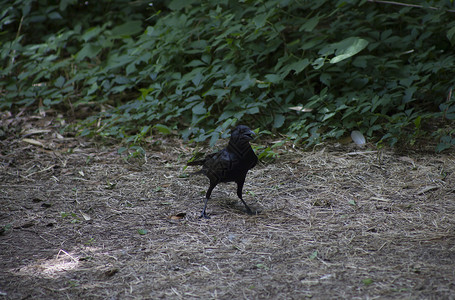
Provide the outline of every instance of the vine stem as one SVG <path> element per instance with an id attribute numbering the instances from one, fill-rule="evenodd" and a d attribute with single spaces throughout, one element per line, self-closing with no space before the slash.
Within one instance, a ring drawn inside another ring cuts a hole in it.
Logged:
<path id="1" fill-rule="evenodd" d="M 378 3 L 395 5 L 402 6 L 420 8 L 424 8 L 424 6 L 423 5 L 411 4 L 403 3 L 394 1 L 376 0 L 366 0 L 369 2 Z M 440 10 L 442 8 L 432 7 L 427 7 L 430 9 L 436 10 Z M 455 12 L 455 10 L 445 10 L 448 12 Z"/>

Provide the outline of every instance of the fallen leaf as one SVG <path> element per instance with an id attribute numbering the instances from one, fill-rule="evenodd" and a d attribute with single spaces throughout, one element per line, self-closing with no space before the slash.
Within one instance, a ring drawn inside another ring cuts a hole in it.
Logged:
<path id="1" fill-rule="evenodd" d="M 116 274 L 117 272 L 118 274 L 119 269 L 115 268 L 111 268 L 113 269 L 110 269 L 106 271 L 105 270 L 105 275 L 108 277 L 110 277 Z"/>
<path id="2" fill-rule="evenodd" d="M 427 186 L 425 187 L 416 193 L 419 195 L 423 194 L 430 191 L 435 190 L 439 188 L 438 186 Z"/>
<path id="3" fill-rule="evenodd" d="M 345 154 L 351 156 L 358 155 L 373 154 L 379 152 L 377 151 L 360 151 L 358 152 L 350 152 Z"/>
<path id="4" fill-rule="evenodd" d="M 366 142 L 365 138 L 361 132 L 359 131 L 352 131 L 351 133 L 351 137 L 355 144 L 360 145 L 364 145 Z"/>
<path id="5" fill-rule="evenodd" d="M 400 159 L 399 160 L 410 163 L 413 165 L 414 165 L 414 160 L 411 158 L 406 156 L 402 156 L 398 158 Z"/>
<path id="6" fill-rule="evenodd" d="M 87 214 L 86 214 L 81 211 L 80 212 L 81 214 L 86 221 L 90 221 L 91 219 L 91 217 Z"/>
<path id="7" fill-rule="evenodd" d="M 350 136 L 346 136 L 346 137 L 341 138 L 337 141 L 339 142 L 343 145 L 347 145 L 351 143 L 352 142 L 352 138 Z"/>
<path id="8" fill-rule="evenodd" d="M 371 197 L 370 200 L 373 200 L 385 202 L 389 202 L 390 200 L 386 198 L 378 197 Z"/>
<path id="9" fill-rule="evenodd" d="M 22 140 L 22 141 L 28 143 L 32 145 L 39 146 L 44 148 L 44 144 L 43 143 L 39 141 L 34 139 L 25 138 L 23 139 Z"/>
<path id="10" fill-rule="evenodd" d="M 292 161 L 292 165 L 293 163 L 294 165 L 299 163 L 303 158 L 301 157 L 300 157 L 296 158 L 296 159 Z"/>
<path id="11" fill-rule="evenodd" d="M 47 133 L 51 132 L 51 130 L 49 129 L 31 129 L 26 131 L 22 134 L 25 136 L 28 136 L 36 134 Z"/>

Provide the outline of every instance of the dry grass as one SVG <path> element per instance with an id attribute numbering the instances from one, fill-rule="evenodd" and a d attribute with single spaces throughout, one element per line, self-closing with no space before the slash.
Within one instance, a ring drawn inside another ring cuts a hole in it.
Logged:
<path id="1" fill-rule="evenodd" d="M 455 155 L 414 154 L 398 155 L 391 152 L 348 153 L 353 151 L 342 147 L 304 152 L 289 148 L 272 164 L 260 164 L 247 175 L 245 200 L 260 213 L 255 216 L 246 215 L 236 196 L 234 184 L 218 185 L 207 208 L 210 220 L 198 220 L 208 182 L 204 177 L 179 178 L 192 149 L 175 141 L 164 141 L 160 147 L 147 150 L 147 161 L 125 162 L 112 146 L 105 148 L 72 138 L 62 138 L 51 131 L 30 137 L 44 142 L 44 148 L 11 138 L 1 142 L 0 157 L 0 226 L 8 225 L 0 236 L 0 299 L 154 299 L 159 298 L 246 299 L 376 299 L 455 299 Z M 185 218 L 175 220 L 170 217 L 185 212 Z"/>

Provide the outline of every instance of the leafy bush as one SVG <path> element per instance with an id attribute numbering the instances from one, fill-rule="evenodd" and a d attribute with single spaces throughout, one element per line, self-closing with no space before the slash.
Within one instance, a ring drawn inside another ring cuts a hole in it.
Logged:
<path id="1" fill-rule="evenodd" d="M 189 1 L 149 2 L 105 1 L 79 3 L 74 0 L 61 1 L 59 6 L 43 0 L 33 1 L 17 0 L 1 14 L 1 54 L 4 68 L 0 71 L 1 109 L 12 109 L 25 106 L 61 107 L 74 109 L 89 106 L 98 112 L 84 120 L 82 135 L 98 134 L 128 139 L 136 144 L 152 132 L 174 131 L 186 138 L 214 143 L 235 123 L 240 122 L 264 129 L 282 131 L 294 139 L 308 145 L 349 134 L 353 130 L 359 130 L 372 140 L 393 145 L 399 141 L 412 144 L 429 133 L 439 142 L 438 151 L 453 146 L 453 127 L 455 100 L 449 95 L 455 81 L 455 24 L 454 1 L 427 1 L 420 7 L 411 6 L 409 0 L 401 5 L 368 1 L 294 1 L 278 0 L 256 1 Z M 304 111 L 291 111 L 288 107 L 303 107 Z"/>

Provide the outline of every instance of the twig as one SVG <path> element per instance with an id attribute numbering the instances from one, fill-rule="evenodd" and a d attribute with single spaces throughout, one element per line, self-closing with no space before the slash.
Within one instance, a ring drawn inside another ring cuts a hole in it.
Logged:
<path id="1" fill-rule="evenodd" d="M 16 35 L 16 39 L 14 40 L 17 40 L 20 35 L 23 21 L 24 20 L 24 16 L 22 16 L 20 21 Z M 16 54 L 16 50 L 13 50 L 13 56 L 11 58 L 10 65 L 13 65 L 15 62 L 15 57 L 14 55 Z"/>
<path id="2" fill-rule="evenodd" d="M 27 178 L 33 175 L 40 173 L 45 172 L 55 167 L 55 165 L 52 165 L 48 167 L 39 171 L 34 172 L 29 174 L 24 177 Z"/>
<path id="3" fill-rule="evenodd" d="M 344 155 L 351 156 L 358 155 L 371 154 L 379 152 L 375 150 L 371 150 L 373 151 L 367 151 L 351 152 L 347 153 Z"/>
<path id="4" fill-rule="evenodd" d="M 424 7 L 423 5 L 411 4 L 404 3 L 392 1 L 378 0 L 368 0 L 368 2 L 378 3 L 395 5 L 402 6 L 418 8 L 427 8 L 435 10 L 442 10 L 442 8 L 434 7 L 428 6 L 430 7 Z M 455 10 L 445 10 L 448 12 L 455 12 Z"/>
<path id="5" fill-rule="evenodd" d="M 57 255 L 57 260 L 60 256 L 60 253 L 63 253 L 69 257 L 75 262 L 78 262 L 78 259 L 74 257 L 67 252 L 62 249 L 60 249 L 58 254 Z"/>

